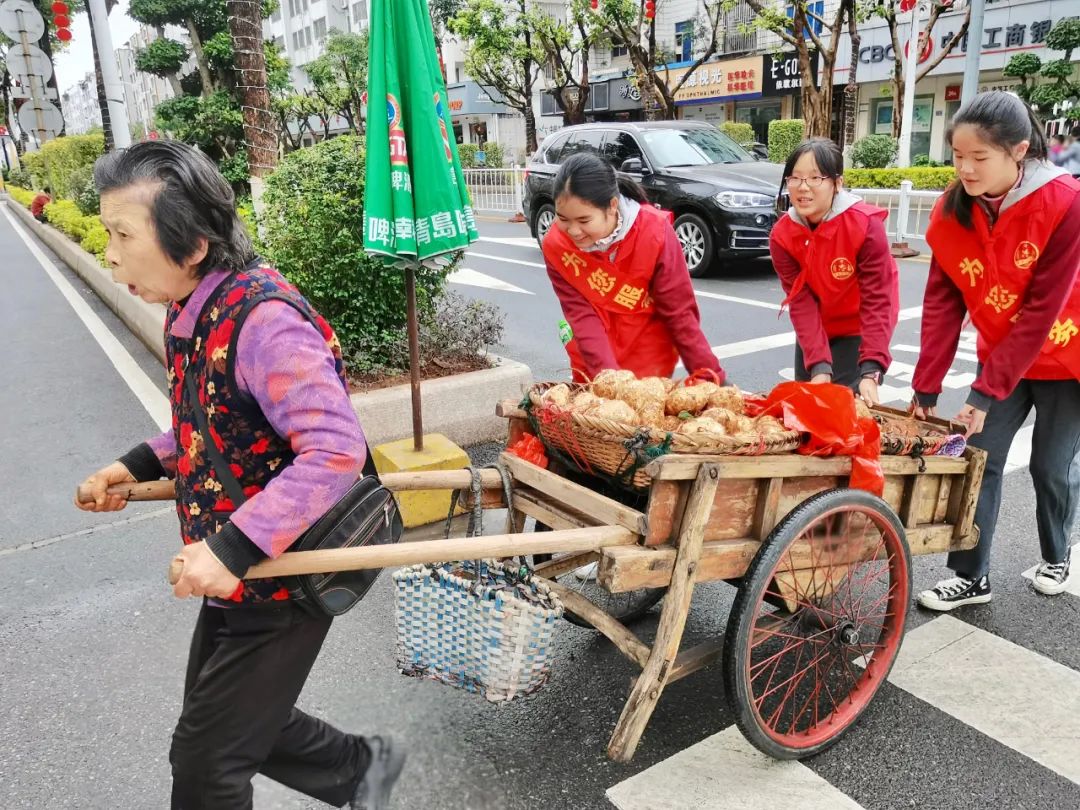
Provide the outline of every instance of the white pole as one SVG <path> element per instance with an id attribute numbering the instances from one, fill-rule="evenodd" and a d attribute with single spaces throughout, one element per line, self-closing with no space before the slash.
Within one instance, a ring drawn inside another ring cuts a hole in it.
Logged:
<path id="1" fill-rule="evenodd" d="M 105 0 L 88 0 L 95 37 L 99 52 L 99 60 L 112 130 L 114 144 L 117 149 L 128 147 L 132 144 L 122 84 L 118 74 Z"/>
<path id="2" fill-rule="evenodd" d="M 911 140 L 913 125 L 915 90 L 918 63 L 921 52 L 919 37 L 920 22 L 919 22 L 921 3 L 917 3 L 912 10 L 911 23 L 905 63 L 905 90 L 903 100 L 902 120 L 897 165 L 903 169 L 911 165 Z"/>
<path id="3" fill-rule="evenodd" d="M 967 104 L 978 92 L 981 50 L 983 39 L 984 0 L 970 0 L 970 17 L 968 43 L 965 58 L 961 97 L 962 105 Z"/>

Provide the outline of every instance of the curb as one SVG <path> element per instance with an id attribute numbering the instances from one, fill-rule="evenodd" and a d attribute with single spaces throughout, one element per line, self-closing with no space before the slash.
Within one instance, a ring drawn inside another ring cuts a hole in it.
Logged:
<path id="1" fill-rule="evenodd" d="M 496 364 L 493 368 L 421 382 L 421 387 L 425 433 L 441 433 L 461 447 L 506 439 L 507 421 L 495 415 L 496 404 L 503 399 L 519 400 L 533 380 L 530 367 L 512 360 L 492 355 Z M 100 266 L 96 259 L 52 226 L 38 222 L 15 200 L 8 198 L 8 208 L 75 273 L 92 288 L 98 296 L 164 365 L 163 327 L 166 310 L 163 305 L 149 303 L 130 295 L 112 280 L 109 272 Z M 369 444 L 376 445 L 412 436 L 411 389 L 408 384 L 350 395 Z"/>

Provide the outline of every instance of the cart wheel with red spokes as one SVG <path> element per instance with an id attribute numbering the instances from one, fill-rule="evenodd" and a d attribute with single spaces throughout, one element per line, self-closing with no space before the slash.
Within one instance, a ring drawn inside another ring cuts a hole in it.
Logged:
<path id="1" fill-rule="evenodd" d="M 885 501 L 859 489 L 834 489 L 809 498 L 783 519 L 760 547 L 749 568 L 732 607 L 724 642 L 723 669 L 727 699 L 741 731 L 756 748 L 780 760 L 809 757 L 832 745 L 862 714 L 888 675 L 901 646 L 911 591 L 910 555 L 902 523 Z"/>

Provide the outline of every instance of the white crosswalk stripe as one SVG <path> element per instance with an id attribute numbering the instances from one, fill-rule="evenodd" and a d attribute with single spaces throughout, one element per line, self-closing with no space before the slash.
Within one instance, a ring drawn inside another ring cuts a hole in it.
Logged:
<path id="1" fill-rule="evenodd" d="M 929 705 L 1079 785 L 1080 779 L 1080 672 L 951 616 L 941 616 L 908 632 L 888 681 Z M 861 805 L 801 763 L 776 761 L 752 748 L 734 725 L 609 788 L 606 795 L 618 810 L 725 810 L 729 808 L 857 808 Z M 1048 714 L 1048 701 L 1055 706 Z"/>
<path id="2" fill-rule="evenodd" d="M 609 789 L 606 795 L 619 810 L 718 810 L 729 808 L 744 810 L 773 810 L 778 807 L 805 810 L 851 810 L 863 807 L 800 762 L 775 760 L 758 751 L 733 726 L 694 745 Z"/>
<path id="3" fill-rule="evenodd" d="M 534 295 L 534 293 L 499 279 L 495 277 L 469 268 L 459 267 L 447 276 L 447 282 L 458 284 L 529 295 Z"/>
<path id="4" fill-rule="evenodd" d="M 946 614 L 907 633 L 889 680 L 917 697 L 1080 785 L 1080 672 Z"/>

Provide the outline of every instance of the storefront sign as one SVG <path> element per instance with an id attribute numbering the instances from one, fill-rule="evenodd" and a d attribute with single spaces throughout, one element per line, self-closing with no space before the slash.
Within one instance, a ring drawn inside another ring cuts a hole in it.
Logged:
<path id="1" fill-rule="evenodd" d="M 962 96 L 962 85 L 948 85 L 945 90 L 945 101 L 949 102 L 954 101 L 960 101 Z"/>
<path id="2" fill-rule="evenodd" d="M 1044 0 L 1040 2 L 987 4 L 980 42 L 981 48 L 980 71 L 1000 71 L 1016 52 L 1029 52 L 1039 56 L 1044 62 L 1062 57 L 1061 51 L 1051 51 L 1046 46 L 1046 38 L 1053 25 L 1062 19 L 1080 17 L 1080 0 Z M 895 55 L 889 30 L 885 22 L 879 18 L 874 18 L 861 27 L 858 77 L 859 83 L 888 81 L 893 78 Z M 964 10 L 944 14 L 937 20 L 920 61 L 936 59 L 960 29 L 964 20 Z M 962 74 L 969 37 L 965 36 L 931 72 L 930 76 Z M 833 82 L 840 85 L 847 82 L 851 55 L 849 38 L 844 36 L 839 45 Z"/>
<path id="3" fill-rule="evenodd" d="M 447 90 L 449 101 L 449 107 L 452 115 L 472 115 L 505 114 L 509 112 L 502 100 L 495 91 L 489 91 L 472 81 L 468 81 L 448 85 Z"/>
<path id="4" fill-rule="evenodd" d="M 674 95 L 675 104 L 682 106 L 747 98 L 758 98 L 762 95 L 763 61 L 761 55 L 731 60 L 704 63 L 692 72 L 687 68 L 670 68 L 667 81 L 670 88 L 676 86 L 685 74 L 690 73 L 688 78 Z"/>
<path id="5" fill-rule="evenodd" d="M 779 55 L 768 54 L 764 56 L 762 91 L 763 96 L 780 96 L 800 93 L 803 85 L 803 79 L 797 54 L 792 52 L 786 52 Z M 818 83 L 818 68 L 819 60 L 816 52 L 810 51 L 810 68 L 815 88 Z"/>

